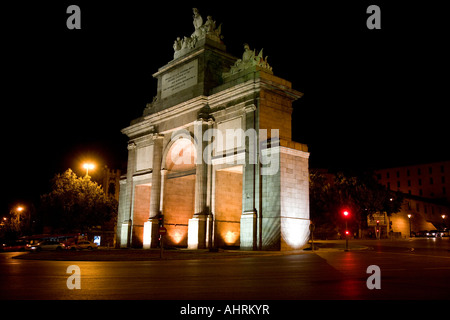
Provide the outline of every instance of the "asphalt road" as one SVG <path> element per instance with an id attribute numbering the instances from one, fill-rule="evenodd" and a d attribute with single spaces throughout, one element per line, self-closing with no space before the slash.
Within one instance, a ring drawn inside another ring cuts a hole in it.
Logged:
<path id="1" fill-rule="evenodd" d="M 291 255 L 257 256 L 220 259 L 148 261 L 33 261 L 11 258 L 20 253 L 0 253 L 0 299 L 43 299 L 58 300 L 87 299 L 202 300 L 238 300 L 361 299 L 450 299 L 450 252 L 449 239 L 415 239 L 411 241 L 350 241 L 350 245 L 355 244 L 371 246 L 370 250 L 345 252 L 320 250 L 314 253 L 304 253 Z M 380 289 L 369 290 L 366 283 L 369 275 L 366 268 L 371 265 L 380 266 Z M 67 282 L 69 275 L 66 269 L 71 265 L 77 265 L 80 269 L 80 279 L 81 289 L 68 289 Z"/>

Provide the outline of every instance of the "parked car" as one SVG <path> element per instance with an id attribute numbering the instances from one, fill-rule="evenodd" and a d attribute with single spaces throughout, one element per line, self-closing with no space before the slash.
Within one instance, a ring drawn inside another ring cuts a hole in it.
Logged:
<path id="1" fill-rule="evenodd" d="M 37 252 L 42 251 L 51 251 L 55 250 L 57 251 L 61 250 L 65 248 L 64 244 L 57 241 L 47 240 L 42 241 L 36 244 L 28 245 L 26 249 Z"/>
<path id="2" fill-rule="evenodd" d="M 441 237 L 449 237 L 449 230 L 447 229 L 445 229 L 439 232 L 441 232 Z"/>
<path id="3" fill-rule="evenodd" d="M 434 236 L 439 237 L 447 237 L 449 235 L 448 230 L 436 230 L 436 235 Z"/>
<path id="4" fill-rule="evenodd" d="M 5 242 L 1 244 L 0 251 L 22 251 L 26 249 L 27 243 L 26 241 L 22 240 L 12 240 L 8 241 L 5 241 Z"/>
<path id="5" fill-rule="evenodd" d="M 426 236 L 428 232 L 427 230 L 423 230 L 419 231 L 415 233 L 415 237 L 426 237 Z"/>
<path id="6" fill-rule="evenodd" d="M 426 235 L 428 237 L 437 237 L 438 235 L 438 230 L 431 230 L 427 232 Z"/>
<path id="7" fill-rule="evenodd" d="M 77 242 L 79 243 L 73 243 L 66 245 L 66 249 L 73 250 L 81 250 L 85 249 L 89 250 L 93 250 L 98 248 L 97 244 L 93 242 L 86 240 L 81 240 Z"/>

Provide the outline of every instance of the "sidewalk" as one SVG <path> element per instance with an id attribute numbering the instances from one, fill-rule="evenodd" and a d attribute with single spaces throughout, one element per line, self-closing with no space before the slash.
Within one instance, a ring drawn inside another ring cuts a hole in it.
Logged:
<path id="1" fill-rule="evenodd" d="M 301 253 L 301 251 L 291 251 L 287 252 L 271 251 L 251 251 L 229 250 L 220 250 L 217 252 L 211 252 L 207 249 L 199 250 L 178 249 L 164 250 L 162 260 L 160 257 L 160 249 L 152 249 L 148 250 L 138 249 L 101 249 L 91 251 L 48 251 L 23 253 L 13 257 L 14 259 L 35 260 L 73 261 L 148 261 L 171 260 L 186 260 L 209 259 L 218 259 L 237 258 L 259 256 L 266 256 L 290 254 Z"/>
<path id="2" fill-rule="evenodd" d="M 345 249 L 345 240 L 314 240 L 314 249 L 323 252 L 340 251 L 344 251 Z M 356 244 L 354 240 L 350 240 L 349 243 L 349 251 L 354 251 L 369 250 L 370 247 L 364 245 L 358 244 Z M 307 250 L 311 251 L 311 242 L 309 242 L 309 248 L 305 247 L 304 251 L 305 250 Z"/>
<path id="3" fill-rule="evenodd" d="M 148 261 L 171 260 L 186 260 L 209 259 L 220 259 L 241 258 L 259 256 L 292 255 L 290 254 L 304 254 L 313 253 L 310 249 L 310 245 L 306 245 L 303 250 L 289 251 L 254 251 L 226 250 L 220 249 L 216 252 L 209 251 L 208 249 L 193 250 L 185 249 L 172 249 L 164 250 L 162 260 L 160 257 L 160 249 L 152 249 L 148 250 L 138 249 L 113 249 L 101 248 L 97 250 L 89 251 L 50 251 L 21 253 L 13 257 L 14 259 L 35 260 L 72 261 Z M 321 252 L 340 251 L 344 251 L 345 247 L 345 241 L 338 240 L 334 241 L 320 241 L 314 241 L 315 249 Z M 359 250 L 367 250 L 369 247 L 353 244 L 349 244 L 350 251 Z"/>

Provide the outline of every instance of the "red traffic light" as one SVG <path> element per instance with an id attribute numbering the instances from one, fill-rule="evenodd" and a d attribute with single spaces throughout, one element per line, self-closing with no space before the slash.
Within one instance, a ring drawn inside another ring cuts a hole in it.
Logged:
<path id="1" fill-rule="evenodd" d="M 349 214 L 349 211 L 345 210 L 344 212 L 343 210 L 343 214 L 346 218 Z"/>
<path id="2" fill-rule="evenodd" d="M 345 232 L 346 235 L 349 235 L 350 233 L 347 229 Z"/>

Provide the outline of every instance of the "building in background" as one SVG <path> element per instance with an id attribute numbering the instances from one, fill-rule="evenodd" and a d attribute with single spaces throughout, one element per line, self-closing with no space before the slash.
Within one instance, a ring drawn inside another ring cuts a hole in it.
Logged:
<path id="1" fill-rule="evenodd" d="M 116 246 L 116 236 L 117 216 L 114 216 L 108 221 L 101 225 L 93 227 L 89 233 L 89 239 L 94 241 L 97 245 L 111 248 Z M 121 170 L 117 169 L 111 169 L 105 165 L 102 170 L 98 179 L 101 185 L 106 197 L 111 197 L 118 201 L 119 201 L 120 188 Z"/>
<path id="2" fill-rule="evenodd" d="M 388 230 L 398 236 L 405 237 L 409 237 L 410 231 L 414 234 L 424 230 L 431 230 L 436 229 L 441 230 L 448 229 L 449 225 L 450 205 L 450 161 L 430 163 L 390 168 L 380 169 L 375 172 L 378 179 L 379 183 L 394 191 L 401 191 L 405 196 L 405 200 L 401 212 L 393 215 L 388 219 L 381 217 L 376 217 L 368 224 L 376 228 L 376 220 L 380 220 L 381 230 L 381 236 Z"/>
<path id="3" fill-rule="evenodd" d="M 111 196 L 119 202 L 120 186 L 121 170 L 117 169 L 111 169 L 106 166 L 103 169 L 101 181 L 102 186 L 104 191 L 106 195 Z"/>
<path id="4" fill-rule="evenodd" d="M 382 169 L 377 170 L 376 174 L 379 182 L 392 190 L 399 191 L 406 194 L 421 197 L 427 199 L 445 199 L 450 202 L 450 161 L 398 167 Z"/>

